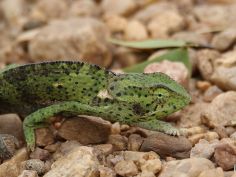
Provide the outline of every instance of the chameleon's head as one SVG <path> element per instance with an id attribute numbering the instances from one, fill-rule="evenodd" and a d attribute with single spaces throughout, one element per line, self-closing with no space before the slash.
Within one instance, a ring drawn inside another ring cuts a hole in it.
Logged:
<path id="1" fill-rule="evenodd" d="M 124 102 L 137 105 L 136 109 L 143 109 L 143 112 L 139 110 L 138 113 L 148 116 L 154 115 L 158 117 L 162 117 L 170 114 L 182 108 L 190 102 L 190 96 L 187 92 L 183 87 L 168 76 L 162 73 L 153 73 L 149 74 L 135 73 L 125 74 L 114 76 L 110 81 L 108 90 L 111 95 L 118 100 Z"/>

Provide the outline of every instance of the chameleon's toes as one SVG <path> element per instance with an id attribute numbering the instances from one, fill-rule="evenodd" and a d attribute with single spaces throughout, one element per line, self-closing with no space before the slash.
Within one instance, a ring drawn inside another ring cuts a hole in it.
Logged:
<path id="1" fill-rule="evenodd" d="M 180 136 L 180 131 L 179 130 L 175 128 L 172 128 L 167 131 L 165 133 L 169 135 L 176 136 Z"/>
<path id="2" fill-rule="evenodd" d="M 33 152 L 35 149 L 35 145 L 33 144 L 27 144 L 27 149 L 29 152 Z"/>

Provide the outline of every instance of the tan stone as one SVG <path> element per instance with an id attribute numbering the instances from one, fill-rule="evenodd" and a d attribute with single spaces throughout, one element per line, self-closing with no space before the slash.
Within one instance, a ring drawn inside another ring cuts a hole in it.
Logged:
<path id="1" fill-rule="evenodd" d="M 27 160 L 28 157 L 26 148 L 22 148 L 9 160 L 5 162 L 0 165 L 0 177 L 8 177 L 6 176 L 12 177 L 16 177 L 21 174 L 21 173 L 23 170 L 21 166 L 21 163 L 26 160 Z"/>
<path id="2" fill-rule="evenodd" d="M 93 148 L 89 147 L 82 146 L 76 148 L 70 152 L 53 163 L 50 171 L 43 176 L 46 177 L 56 177 L 54 176 L 61 177 L 66 176 L 81 177 L 85 176 L 90 177 L 95 177 L 98 171 L 99 163 L 97 158 L 93 151 Z"/>
<path id="3" fill-rule="evenodd" d="M 130 21 L 127 25 L 125 29 L 125 38 L 128 40 L 144 40 L 148 38 L 148 34 L 146 28 L 141 22 L 137 21 Z"/>

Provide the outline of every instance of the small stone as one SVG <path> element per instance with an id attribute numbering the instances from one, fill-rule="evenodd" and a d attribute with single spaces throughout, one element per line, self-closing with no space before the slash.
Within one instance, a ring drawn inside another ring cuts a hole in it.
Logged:
<path id="1" fill-rule="evenodd" d="M 236 131 L 236 128 L 235 128 L 231 126 L 227 127 L 225 129 L 228 135 L 229 136 L 233 135 Z"/>
<path id="2" fill-rule="evenodd" d="M 201 46 L 207 46 L 211 45 L 209 43 L 209 39 L 205 36 L 199 33 L 194 32 L 182 31 L 181 31 L 176 33 L 172 36 L 171 37 L 176 40 L 182 40 L 186 41 L 190 43 L 197 44 Z"/>
<path id="3" fill-rule="evenodd" d="M 93 146 L 95 149 L 101 152 L 103 153 L 101 154 L 107 155 L 111 154 L 113 152 L 113 148 L 112 144 L 101 144 Z"/>
<path id="4" fill-rule="evenodd" d="M 201 115 L 204 110 L 204 109 L 208 108 L 209 104 L 210 103 L 200 102 L 196 102 L 195 104 L 191 104 L 183 109 L 181 112 L 181 119 L 177 122 L 177 126 L 180 127 L 195 127 L 202 126 L 201 119 Z M 201 133 L 203 133 L 202 131 Z"/>
<path id="5" fill-rule="evenodd" d="M 53 153 L 57 151 L 61 144 L 60 142 L 56 142 L 58 143 L 51 144 L 45 147 L 44 149 L 51 153 Z"/>
<path id="6" fill-rule="evenodd" d="M 4 115 L 0 115 L 0 134 L 8 134 L 12 135 L 17 138 L 18 142 L 19 140 L 19 145 L 22 145 L 24 141 L 23 128 L 22 122 L 19 116 L 15 114 L 6 114 Z"/>
<path id="7" fill-rule="evenodd" d="M 125 150 L 127 149 L 127 145 L 128 141 L 127 138 L 118 134 L 114 134 L 116 135 L 111 135 L 110 134 L 109 139 L 107 143 L 112 144 L 114 148 L 114 151 L 118 151 Z"/>
<path id="8" fill-rule="evenodd" d="M 144 73 L 150 73 L 161 72 L 166 74 L 179 83 L 185 86 L 186 88 L 188 85 L 188 70 L 184 64 L 180 62 L 174 62 L 167 60 L 163 60 L 162 62 L 158 62 L 152 63 L 146 66 L 144 70 Z"/>
<path id="9" fill-rule="evenodd" d="M 122 154 L 115 155 L 111 154 L 109 154 L 106 159 L 108 166 L 112 167 L 118 163 L 119 162 L 123 160 L 124 160 L 124 158 Z"/>
<path id="10" fill-rule="evenodd" d="M 165 134 L 157 132 L 157 133 L 154 134 L 149 136 L 146 138 L 141 146 L 140 151 L 153 151 L 160 155 L 162 157 L 170 156 L 180 158 L 184 158 L 189 157 L 190 151 L 192 146 L 189 140 L 183 137 L 179 137 L 169 136 Z"/>
<path id="11" fill-rule="evenodd" d="M 26 160 L 27 160 L 28 157 L 26 148 L 21 148 L 23 149 L 18 150 L 13 157 L 9 160 L 5 162 L 0 165 L 0 177 L 16 177 L 21 174 L 21 173 L 23 170 L 21 167 L 21 163 Z"/>
<path id="12" fill-rule="evenodd" d="M 39 146 L 43 146 L 43 147 L 51 144 L 54 143 L 54 137 L 52 131 L 48 128 L 39 128 L 38 130 L 37 128 L 35 132 L 36 136 L 36 145 Z"/>
<path id="13" fill-rule="evenodd" d="M 206 140 L 204 139 L 200 139 L 198 143 L 191 149 L 190 158 L 196 157 L 200 157 L 209 159 L 213 156 L 215 148 L 218 143 L 218 141 L 217 140 L 210 143 Z"/>
<path id="14" fill-rule="evenodd" d="M 149 22 L 148 27 L 147 27 L 151 34 L 151 37 L 154 38 L 167 38 L 169 35 L 174 33 L 180 30 L 184 27 L 184 18 L 176 11 L 165 11 L 152 18 L 153 19 Z"/>
<path id="15" fill-rule="evenodd" d="M 44 160 L 44 161 L 48 159 L 49 159 L 50 155 L 50 153 L 46 150 L 42 149 L 38 147 L 36 147 L 36 149 L 34 151 L 30 153 L 30 158 L 33 159 L 37 159 Z"/>
<path id="16" fill-rule="evenodd" d="M 159 171 L 160 173 L 160 171 L 162 167 L 161 161 L 158 159 L 151 159 L 153 160 L 148 160 L 144 162 L 141 166 L 141 168 L 142 172 L 147 171 L 151 172 L 155 174 L 157 174 Z"/>
<path id="17" fill-rule="evenodd" d="M 198 68 L 202 76 L 205 80 L 209 80 L 209 79 L 213 73 L 214 72 L 214 68 L 213 63 L 220 55 L 220 53 L 214 50 L 204 49 L 206 50 L 201 50 L 197 53 L 198 63 L 197 61 Z"/>
<path id="18" fill-rule="evenodd" d="M 100 168 L 99 166 L 99 173 L 100 173 L 99 177 L 116 177 L 116 173 L 110 168 L 101 166 Z"/>
<path id="19" fill-rule="evenodd" d="M 1 0 L 0 7 L 2 12 L 6 20 L 9 24 L 15 25 L 19 25 L 22 19 L 24 12 L 25 8 L 25 4 L 24 0 L 3 0 L 2 2 Z"/>
<path id="20" fill-rule="evenodd" d="M 38 159 L 29 159 L 31 160 L 27 160 L 26 163 L 26 170 L 32 170 L 36 171 L 38 175 L 43 175 L 46 171 L 46 170 L 44 162 Z"/>
<path id="21" fill-rule="evenodd" d="M 207 81 L 197 81 L 196 86 L 198 89 L 204 92 L 205 91 L 211 86 L 211 83 Z"/>
<path id="22" fill-rule="evenodd" d="M 67 154 L 64 156 L 55 161 L 52 165 L 51 170 L 44 175 L 44 177 L 50 177 L 69 176 L 79 177 L 83 176 L 90 177 L 95 177 L 98 172 L 99 166 L 99 162 L 94 152 L 93 148 L 84 146 L 80 146 L 80 147 L 75 148 Z"/>
<path id="23" fill-rule="evenodd" d="M 143 142 L 143 139 L 140 135 L 136 134 L 131 134 L 128 139 L 128 150 L 133 151 L 139 151 L 140 148 Z"/>
<path id="24" fill-rule="evenodd" d="M 50 19 L 52 19 L 64 17 L 66 16 L 66 12 L 68 11 L 68 6 L 66 2 L 67 1 L 62 0 L 56 1 L 58 0 L 53 0 L 49 1 L 45 0 L 40 0 L 42 1 L 37 1 L 37 2 L 33 7 L 31 14 L 32 17 L 34 18 L 38 18 L 38 14 L 40 14 L 42 20 L 43 18 L 46 21 Z M 56 6 L 54 5 L 57 4 Z"/>
<path id="25" fill-rule="evenodd" d="M 235 66 L 236 58 L 236 50 L 235 50 L 225 53 L 220 57 L 213 61 L 212 65 L 214 66 L 214 71 L 208 80 L 212 81 L 214 83 L 219 87 L 224 90 L 236 90 L 236 64 Z"/>
<path id="26" fill-rule="evenodd" d="M 204 93 L 203 98 L 204 101 L 211 102 L 214 98 L 224 92 L 218 87 L 214 85 L 214 86 L 209 87 Z"/>
<path id="27" fill-rule="evenodd" d="M 215 158 L 215 162 L 226 171 L 227 170 L 233 169 L 235 164 L 236 164 L 236 145 L 235 141 L 232 140 L 228 138 L 224 139 L 223 138 L 215 149 L 214 158 Z"/>
<path id="28" fill-rule="evenodd" d="M 156 17 L 161 14 L 166 12 L 166 10 L 167 8 L 169 12 L 175 11 L 173 12 L 178 12 L 177 6 L 174 3 L 165 1 L 157 1 L 153 3 L 150 3 L 150 5 L 148 5 L 142 8 L 134 15 L 134 19 L 136 19 L 146 23 L 150 21 L 153 17 Z"/>
<path id="29" fill-rule="evenodd" d="M 112 124 L 111 129 L 111 134 L 120 134 L 121 130 L 120 129 L 121 126 L 119 122 L 114 122 L 116 123 Z"/>
<path id="30" fill-rule="evenodd" d="M 234 133 L 230 135 L 230 137 L 231 139 L 236 141 L 236 132 L 234 132 Z"/>
<path id="31" fill-rule="evenodd" d="M 158 177 L 169 177 L 173 176 L 186 177 L 198 177 L 202 171 L 212 169 L 214 169 L 214 165 L 210 160 L 203 158 L 189 158 L 187 159 L 170 161 L 163 165 L 163 168 L 161 172 Z"/>
<path id="32" fill-rule="evenodd" d="M 58 135 L 63 138 L 69 140 L 76 140 L 82 144 L 84 145 L 91 144 L 103 143 L 107 141 L 111 130 L 111 124 L 105 120 L 89 116 L 83 117 L 79 116 L 81 117 L 75 117 L 68 119 L 66 119 L 63 123 L 61 127 L 58 131 Z"/>
<path id="33" fill-rule="evenodd" d="M 38 175 L 36 171 L 30 170 L 25 170 L 17 177 L 38 177 Z"/>
<path id="34" fill-rule="evenodd" d="M 126 124 L 122 124 L 120 128 L 121 132 L 124 131 L 128 131 L 130 128 L 130 126 Z"/>
<path id="35" fill-rule="evenodd" d="M 97 8 L 97 5 L 95 1 L 91 0 L 79 0 L 81 1 L 76 1 L 72 2 L 71 6 L 70 4 L 69 15 L 72 16 L 94 16 L 94 17 L 98 16 L 100 12 L 100 8 Z"/>
<path id="36" fill-rule="evenodd" d="M 125 160 L 128 161 L 134 161 L 136 163 L 142 164 L 144 161 L 158 159 L 160 158 L 158 154 L 153 151 L 145 152 L 128 151 L 124 151 L 123 154 Z"/>
<path id="37" fill-rule="evenodd" d="M 115 33 L 116 32 L 124 32 L 125 28 L 126 28 L 128 23 L 126 19 L 126 18 L 116 15 L 107 15 L 103 18 L 105 18 L 105 22 L 108 27 L 110 30 L 110 31 Z"/>
<path id="38" fill-rule="evenodd" d="M 133 12 L 137 7 L 136 1 L 134 0 L 118 0 L 120 1 L 112 0 L 103 0 L 101 4 L 101 7 L 105 14 L 109 14 L 110 16 L 110 14 L 123 15 L 127 15 Z"/>
<path id="39" fill-rule="evenodd" d="M 135 165 L 133 161 L 127 161 L 123 160 L 123 161 L 118 162 L 115 166 L 114 168 L 116 173 L 122 176 L 133 176 L 138 174 L 138 169 L 136 165 Z"/>
<path id="40" fill-rule="evenodd" d="M 55 153 L 53 153 L 53 159 L 56 160 L 66 155 L 72 151 L 76 148 L 80 147 L 82 145 L 77 141 L 71 140 L 73 141 L 67 141 L 63 143 L 61 143 L 61 144 Z"/>
<path id="41" fill-rule="evenodd" d="M 227 138 L 229 137 L 227 133 L 226 128 L 223 126 L 219 126 L 215 128 L 214 131 L 218 134 L 220 139 Z"/>
<path id="42" fill-rule="evenodd" d="M 198 177 L 225 177 L 224 174 L 223 170 L 221 170 L 223 169 L 219 167 L 215 169 L 204 170 L 203 173 L 202 171 Z"/>
<path id="43" fill-rule="evenodd" d="M 6 160 L 12 157 L 16 151 L 17 148 L 19 148 L 19 143 L 18 141 L 14 136 L 6 134 L 0 134 L 0 161 L 5 160 Z"/>
<path id="44" fill-rule="evenodd" d="M 146 29 L 144 25 L 141 22 L 137 21 L 130 21 L 127 25 L 125 29 L 125 38 L 128 40 L 144 40 L 148 38 L 148 34 Z"/>
<path id="45" fill-rule="evenodd" d="M 232 91 L 227 91 L 229 92 L 225 92 L 217 96 L 211 103 L 208 107 L 208 108 L 204 110 L 201 117 L 202 123 L 203 123 L 209 127 L 213 127 L 212 128 L 221 126 L 225 126 L 229 124 L 229 122 L 233 121 L 236 113 L 235 104 L 236 106 L 236 92 Z"/>
<path id="46" fill-rule="evenodd" d="M 199 142 L 200 139 L 206 139 L 208 141 L 216 140 L 219 139 L 219 135 L 215 132 L 212 132 L 208 131 L 210 132 L 201 133 L 193 135 L 189 137 L 188 136 L 188 140 L 193 144 L 191 145 L 194 145 Z"/>
<path id="47" fill-rule="evenodd" d="M 198 20 L 201 24 L 207 24 L 207 26 L 213 28 L 214 30 L 214 27 L 228 26 L 232 24 L 233 22 L 232 18 L 232 14 L 229 13 L 231 13 L 227 6 L 217 5 L 213 5 L 205 4 L 207 5 L 196 6 L 193 10 L 194 17 L 195 16 Z"/>
<path id="48" fill-rule="evenodd" d="M 236 32 L 235 28 L 230 28 L 228 29 L 227 29 L 214 36 L 214 38 L 212 40 L 212 47 L 222 51 L 227 49 L 228 48 L 235 42 L 236 38 Z"/>

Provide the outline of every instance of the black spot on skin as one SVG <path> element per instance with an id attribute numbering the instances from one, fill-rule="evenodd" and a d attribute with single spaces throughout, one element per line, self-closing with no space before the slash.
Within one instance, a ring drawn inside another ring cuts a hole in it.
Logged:
<path id="1" fill-rule="evenodd" d="M 114 86 L 112 86 L 111 85 L 110 90 L 114 90 Z"/>
<path id="2" fill-rule="evenodd" d="M 64 87 L 62 85 L 58 85 L 57 87 L 58 89 L 62 89 Z"/>
<path id="3" fill-rule="evenodd" d="M 69 70 L 66 70 L 64 71 L 66 75 L 69 75 L 70 74 Z"/>
<path id="4" fill-rule="evenodd" d="M 78 84 L 78 82 L 75 82 L 75 84 Z"/>
<path id="5" fill-rule="evenodd" d="M 119 92 L 115 94 L 117 95 L 115 96 L 121 96 L 121 93 Z"/>
<path id="6" fill-rule="evenodd" d="M 109 98 L 105 98 L 104 101 L 105 103 L 109 101 Z"/>

